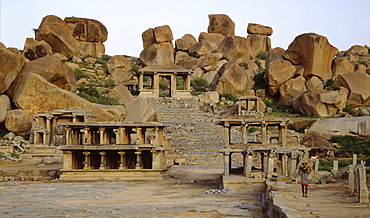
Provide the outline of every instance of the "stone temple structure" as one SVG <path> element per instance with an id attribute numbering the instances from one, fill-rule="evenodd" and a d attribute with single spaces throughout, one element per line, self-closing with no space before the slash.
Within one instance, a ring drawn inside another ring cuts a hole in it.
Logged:
<path id="1" fill-rule="evenodd" d="M 165 153 L 167 145 L 164 139 L 163 132 L 164 125 L 156 122 L 136 123 L 87 123 L 77 122 L 75 123 L 63 123 L 57 124 L 65 129 L 65 144 L 59 148 L 63 151 L 63 168 L 61 171 L 61 180 L 75 181 L 82 180 L 106 180 L 121 181 L 129 179 L 162 179 L 161 172 L 167 170 Z"/>
<path id="2" fill-rule="evenodd" d="M 223 184 L 224 188 L 231 188 L 244 191 L 251 190 L 264 190 L 265 186 L 265 180 L 275 178 L 291 178 L 295 176 L 297 166 L 302 158 L 308 158 L 308 153 L 309 149 L 300 145 L 297 134 L 288 134 L 288 129 L 289 119 L 245 118 L 247 119 L 220 119 L 219 124 L 223 126 L 225 134 L 225 147 L 219 150 L 224 155 L 224 165 Z M 242 172 L 232 168 L 232 157 L 237 154 L 243 155 L 243 163 L 241 168 Z M 241 130 L 242 134 L 242 142 L 233 141 L 233 129 Z M 257 130 L 258 134 L 252 134 L 250 129 Z"/>
<path id="3" fill-rule="evenodd" d="M 170 84 L 169 93 L 167 93 L 167 97 L 178 98 L 191 98 L 190 81 L 190 76 L 193 72 L 177 65 L 165 66 L 155 65 L 151 65 L 139 70 L 139 79 L 138 83 L 140 95 L 139 93 L 139 97 L 162 97 L 160 91 L 160 86 L 159 84 L 161 80 L 167 80 Z M 178 89 L 176 84 L 178 80 L 182 82 L 182 90 Z"/>

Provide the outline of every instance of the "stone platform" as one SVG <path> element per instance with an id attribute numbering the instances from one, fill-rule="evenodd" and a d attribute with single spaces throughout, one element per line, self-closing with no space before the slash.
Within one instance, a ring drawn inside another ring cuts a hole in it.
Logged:
<path id="1" fill-rule="evenodd" d="M 98 169 L 85 170 L 81 169 L 72 169 L 70 170 L 61 170 L 60 180 L 69 181 L 133 181 L 162 180 L 162 170 L 146 169 L 106 169 L 102 170 Z"/>
<path id="2" fill-rule="evenodd" d="M 264 191 L 266 187 L 266 179 L 264 178 L 247 178 L 243 175 L 231 175 L 229 176 L 222 176 L 223 189 L 227 189 L 230 188 L 235 190 L 239 193 L 254 192 L 264 192 Z"/>

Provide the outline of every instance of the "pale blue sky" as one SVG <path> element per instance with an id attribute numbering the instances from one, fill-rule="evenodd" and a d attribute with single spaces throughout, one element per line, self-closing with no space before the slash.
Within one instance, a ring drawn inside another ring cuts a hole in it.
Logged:
<path id="1" fill-rule="evenodd" d="M 175 39 L 181 38 L 185 34 L 190 33 L 197 39 L 200 32 L 207 32 L 208 22 L 208 14 L 227 14 L 235 23 L 235 35 L 247 37 L 246 28 L 249 23 L 257 23 L 272 27 L 274 32 L 271 37 L 272 47 L 283 47 L 285 50 L 295 37 L 303 33 L 312 32 L 326 36 L 331 44 L 341 50 L 345 50 L 356 44 L 363 45 L 370 45 L 370 0 L 263 0 L 203 0 L 87 0 L 0 0 L 1 11 L 0 18 L 0 40 L 8 47 L 23 49 L 24 43 L 27 37 L 34 37 L 32 29 L 38 27 L 43 17 L 51 14 L 63 18 L 70 16 L 89 18 L 99 20 L 108 28 L 108 40 L 104 43 L 106 47 L 106 54 L 112 55 L 116 54 L 138 56 L 143 49 L 141 35 L 146 29 L 168 24 L 172 30 Z"/>

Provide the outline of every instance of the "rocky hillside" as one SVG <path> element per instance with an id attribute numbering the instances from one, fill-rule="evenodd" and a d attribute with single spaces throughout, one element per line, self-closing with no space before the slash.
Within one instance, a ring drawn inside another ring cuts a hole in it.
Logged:
<path id="1" fill-rule="evenodd" d="M 297 36 L 287 49 L 271 47 L 272 27 L 251 23 L 247 25 L 248 36 L 235 36 L 235 24 L 229 16 L 221 14 L 208 15 L 209 24 L 206 32 L 201 32 L 197 38 L 189 33 L 178 39 L 174 39 L 171 28 L 167 25 L 150 28 L 144 31 L 142 35 L 143 49 L 139 57 L 129 57 L 122 55 L 109 56 L 105 54 L 104 42 L 108 36 L 108 31 L 102 23 L 92 19 L 72 17 L 67 17 L 63 20 L 57 16 L 51 15 L 44 17 L 35 32 L 35 37 L 26 39 L 24 49 L 8 48 L 0 42 L 0 128 L 5 132 L 13 132 L 17 135 L 29 135 L 31 128 L 33 115 L 41 111 L 62 109 L 75 110 L 93 110 L 97 117 L 97 121 L 114 122 L 126 120 L 145 121 L 155 118 L 155 110 L 148 104 L 136 97 L 137 70 L 148 65 L 178 65 L 193 71 L 192 78 L 202 78 L 210 83 L 210 89 L 222 95 L 234 97 L 253 95 L 276 102 L 281 106 L 305 116 L 314 116 L 325 117 L 348 112 L 350 108 L 362 107 L 370 103 L 370 60 L 369 46 L 355 45 L 345 51 L 340 51 L 328 42 L 327 37 L 314 33 L 307 33 Z"/>

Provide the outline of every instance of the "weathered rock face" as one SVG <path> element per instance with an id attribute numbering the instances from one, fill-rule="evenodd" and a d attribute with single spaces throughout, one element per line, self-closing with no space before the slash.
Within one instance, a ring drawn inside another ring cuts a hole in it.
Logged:
<path id="1" fill-rule="evenodd" d="M 249 23 L 247 29 L 247 33 L 249 34 L 253 34 L 264 35 L 268 36 L 272 35 L 273 31 L 271 27 L 265 26 L 258 24 L 253 23 Z"/>
<path id="2" fill-rule="evenodd" d="M 317 90 L 311 90 L 304 93 L 300 95 L 297 99 L 300 112 L 305 116 L 318 116 L 322 117 L 331 116 L 336 114 L 339 105 L 343 105 L 340 100 L 342 100 L 337 92 L 320 89 L 321 90 L 315 89 Z"/>
<path id="3" fill-rule="evenodd" d="M 368 49 L 366 47 L 358 45 L 355 45 L 351 47 L 346 53 L 347 56 L 351 55 L 355 55 L 366 56 L 368 53 Z"/>
<path id="4" fill-rule="evenodd" d="M 83 56 L 87 55 L 91 55 L 91 56 L 100 58 L 104 53 L 105 55 L 105 47 L 103 43 L 99 42 L 89 42 L 79 41 L 80 47 L 80 49 L 79 54 Z"/>
<path id="5" fill-rule="evenodd" d="M 154 35 L 154 29 L 152 28 L 150 28 L 148 29 L 142 33 L 143 48 L 145 49 L 149 47 L 151 45 L 155 43 L 156 43 L 156 41 Z"/>
<path id="6" fill-rule="evenodd" d="M 80 50 L 80 45 L 77 39 L 73 38 L 73 30 L 68 24 L 58 17 L 53 15 L 49 15 L 44 17 L 39 27 L 36 32 L 35 36 L 36 40 L 40 41 L 43 40 L 47 42 L 52 48 L 54 52 L 61 53 L 69 58 L 73 56 L 77 56 Z"/>
<path id="7" fill-rule="evenodd" d="M 266 83 L 267 83 L 269 87 L 269 91 L 271 95 L 276 95 L 280 86 L 293 77 L 295 73 L 295 68 L 289 61 L 281 60 L 277 60 L 270 63 L 269 67 L 266 72 L 264 79 Z"/>
<path id="8" fill-rule="evenodd" d="M 201 102 L 202 102 L 209 105 L 214 105 L 219 102 L 219 93 L 216 91 L 212 91 L 204 93 L 199 96 Z"/>
<path id="9" fill-rule="evenodd" d="M 49 56 L 53 55 L 52 48 L 47 42 L 43 41 L 37 41 L 32 38 L 27 38 L 25 43 L 24 48 L 23 55 L 28 59 L 31 61 L 45 56 Z"/>
<path id="10" fill-rule="evenodd" d="M 0 123 L 1 123 L 5 120 L 7 113 L 8 110 L 11 110 L 11 106 L 9 97 L 6 95 L 0 95 Z"/>
<path id="11" fill-rule="evenodd" d="M 346 73 L 354 71 L 354 67 L 348 59 L 343 57 L 338 57 L 333 60 L 332 65 L 333 80 L 336 80 L 341 73 Z"/>
<path id="12" fill-rule="evenodd" d="M 14 81 L 21 70 L 25 63 L 25 59 L 24 56 L 15 53 L 5 48 L 5 46 L 2 48 L 0 48 L 0 94 L 4 93 L 9 88 L 13 81 Z"/>
<path id="13" fill-rule="evenodd" d="M 45 56 L 47 57 L 40 58 L 33 61 L 27 62 L 17 77 L 12 84 L 8 91 L 11 96 L 17 88 L 18 84 L 22 79 L 26 75 L 31 72 L 38 74 L 51 83 L 59 87 L 73 92 L 76 88 L 76 80 L 75 76 L 73 72 L 69 67 L 64 65 L 57 56 Z"/>
<path id="14" fill-rule="evenodd" d="M 363 116 L 361 117 L 339 118 L 334 118 L 317 121 L 311 125 L 312 126 L 308 129 L 308 133 L 316 133 L 322 136 L 327 140 L 331 139 L 332 136 L 347 135 L 370 136 L 370 116 Z"/>
<path id="15" fill-rule="evenodd" d="M 88 42 L 104 42 L 107 40 L 108 36 L 108 32 L 105 26 L 100 22 L 96 20 L 84 18 L 70 17 L 66 17 L 64 20 L 68 25 L 72 27 L 73 31 L 73 37 L 81 41 Z"/>
<path id="16" fill-rule="evenodd" d="M 193 70 L 199 66 L 200 60 L 196 58 L 189 56 L 182 56 L 178 57 L 176 56 L 175 64 L 183 67 L 184 68 L 189 70 Z"/>
<path id="17" fill-rule="evenodd" d="M 13 96 L 13 101 L 17 108 L 23 109 L 28 115 L 32 116 L 36 113 L 43 111 L 49 111 L 62 109 L 71 110 L 85 110 L 92 109 L 97 116 L 95 121 L 101 122 L 105 122 L 114 121 L 115 117 L 111 114 L 105 111 L 99 107 L 78 96 L 72 92 L 62 89 L 57 86 L 50 83 L 44 79 L 44 78 L 37 74 L 30 72 L 23 77 L 19 84 L 19 88 L 17 88 Z"/>
<path id="18" fill-rule="evenodd" d="M 332 46 L 328 41 L 326 37 L 313 33 L 307 33 L 297 36 L 295 39 L 289 46 L 285 54 L 285 58 L 290 61 L 294 64 L 300 64 L 304 66 L 304 77 L 309 78 L 312 76 L 317 76 L 323 80 L 332 79 L 331 66 L 332 60 L 334 56 L 338 53 L 338 49 Z"/>
<path id="19" fill-rule="evenodd" d="M 235 26 L 234 22 L 230 19 L 228 15 L 222 14 L 210 14 L 212 15 L 208 15 L 209 20 L 208 31 L 210 33 L 219 33 L 226 36 L 227 35 L 229 34 L 234 35 L 235 33 Z"/>
<path id="20" fill-rule="evenodd" d="M 280 95 L 279 104 L 284 106 L 289 107 L 293 105 L 293 97 L 297 94 L 301 92 L 303 92 L 307 90 L 305 83 L 306 81 L 304 77 L 303 76 L 299 76 L 299 77 L 292 79 L 288 81 L 281 86 L 279 88 Z"/>
<path id="21" fill-rule="evenodd" d="M 351 72 L 347 73 L 343 73 L 339 75 L 337 80 L 335 82 L 337 85 L 345 87 L 349 92 L 347 105 L 350 107 L 365 105 L 366 105 L 370 104 L 370 77 L 368 74 L 360 72 Z"/>
<path id="22" fill-rule="evenodd" d="M 139 122 L 156 121 L 156 111 L 149 105 L 145 99 L 141 97 L 137 97 L 126 106 L 126 110 L 127 114 L 124 121 Z"/>
<path id="23" fill-rule="evenodd" d="M 108 93 L 108 96 L 112 98 L 117 98 L 119 103 L 122 104 L 127 105 L 134 99 L 129 90 L 122 84 L 121 84 L 117 86 Z"/>
<path id="24" fill-rule="evenodd" d="M 356 64 L 355 67 L 355 71 L 358 72 L 364 72 L 364 74 L 367 70 L 367 67 L 361 64 Z"/>
<path id="25" fill-rule="evenodd" d="M 190 47 L 198 42 L 193 35 L 189 34 L 185 34 L 182 38 L 175 40 L 175 42 L 176 50 L 187 51 L 188 51 Z"/>
<path id="26" fill-rule="evenodd" d="M 324 84 L 323 83 L 318 77 L 314 76 L 311 79 L 306 82 L 306 86 L 308 90 L 318 89 L 322 89 L 324 88 Z"/>
<path id="27" fill-rule="evenodd" d="M 159 26 L 154 28 L 154 37 L 157 43 L 171 42 L 173 39 L 173 35 L 171 30 L 169 26 L 167 25 L 163 25 L 165 26 Z"/>
<path id="28" fill-rule="evenodd" d="M 130 71 L 132 69 L 131 64 L 127 58 L 126 58 L 122 55 L 114 55 L 107 63 L 108 71 L 110 74 L 110 78 L 114 80 L 116 84 L 128 81 L 132 79 L 134 77 L 133 76 Z"/>
<path id="29" fill-rule="evenodd" d="M 238 97 L 243 96 L 251 89 L 252 89 L 255 83 L 253 79 L 254 75 L 255 75 L 253 71 L 249 69 L 245 69 L 245 67 L 241 64 L 247 62 L 245 61 L 249 59 L 239 59 L 236 61 L 227 63 L 222 67 L 220 69 L 212 82 L 212 86 L 214 87 L 214 90 L 220 93 L 230 93 L 234 96 Z"/>
<path id="30" fill-rule="evenodd" d="M 141 52 L 140 56 L 140 60 L 142 61 L 144 65 L 173 65 L 174 63 L 174 48 L 172 43 L 170 42 L 165 42 L 167 43 L 162 43 L 158 44 L 156 43 L 149 46 Z"/>
<path id="31" fill-rule="evenodd" d="M 248 47 L 249 44 L 246 38 L 231 35 L 227 35 L 224 39 L 219 46 L 220 50 L 229 61 L 232 61 L 236 60 L 240 58 L 252 58 L 253 54 L 249 46 Z"/>
<path id="32" fill-rule="evenodd" d="M 211 45 L 212 49 L 212 52 L 218 52 L 220 51 L 219 46 L 224 39 L 225 37 L 224 35 L 217 33 L 211 33 L 201 32 L 198 38 L 199 43 L 200 42 L 204 42 L 203 41 L 207 42 Z"/>
<path id="33" fill-rule="evenodd" d="M 33 120 L 31 116 L 29 115 L 24 111 L 20 109 L 16 109 L 14 110 L 9 110 L 7 113 L 5 120 L 5 126 L 8 131 L 16 133 L 18 135 L 26 135 L 30 134 Z"/>
<path id="34" fill-rule="evenodd" d="M 248 46 L 252 49 L 251 50 L 254 58 L 260 51 L 269 51 L 271 47 L 271 41 L 269 37 L 264 35 L 248 35 L 247 38 L 247 43 L 250 45 Z"/>
<path id="35" fill-rule="evenodd" d="M 212 48 L 210 44 L 208 42 L 204 41 L 196 43 L 189 48 L 189 53 L 197 57 L 200 57 L 204 55 L 210 54 L 212 52 Z"/>
<path id="36" fill-rule="evenodd" d="M 270 63 L 276 60 L 283 60 L 283 55 L 285 54 L 285 50 L 283 48 L 277 47 L 276 48 L 270 49 L 266 58 L 266 62 L 265 63 L 266 69 L 268 68 Z"/>
<path id="37" fill-rule="evenodd" d="M 212 71 L 217 69 L 217 62 L 220 61 L 223 55 L 222 53 L 213 53 L 209 54 L 202 56 L 199 58 L 200 62 L 199 66 L 203 68 L 207 71 Z M 211 66 L 214 69 L 210 69 Z"/>
<path id="38" fill-rule="evenodd" d="M 126 71 L 130 71 L 132 69 L 130 61 L 125 57 L 122 55 L 114 55 L 107 63 L 108 72 L 110 73 L 114 73 L 112 72 L 117 69 L 121 69 Z"/>

